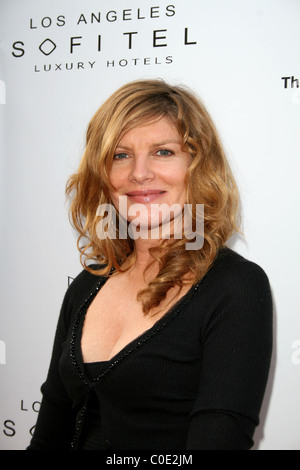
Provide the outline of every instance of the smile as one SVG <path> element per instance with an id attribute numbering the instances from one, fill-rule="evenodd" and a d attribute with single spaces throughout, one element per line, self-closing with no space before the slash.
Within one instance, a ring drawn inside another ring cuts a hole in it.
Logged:
<path id="1" fill-rule="evenodd" d="M 139 203 L 147 203 L 152 202 L 160 197 L 161 195 L 166 193 L 166 191 L 160 190 L 142 190 L 138 191 L 133 191 L 126 194 L 132 201 Z"/>

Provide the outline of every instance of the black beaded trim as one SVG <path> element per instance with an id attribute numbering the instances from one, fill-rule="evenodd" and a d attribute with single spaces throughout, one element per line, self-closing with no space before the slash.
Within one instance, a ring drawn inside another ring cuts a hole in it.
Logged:
<path id="1" fill-rule="evenodd" d="M 76 359 L 75 350 L 75 345 L 77 333 L 80 323 L 82 319 L 82 316 L 86 311 L 93 299 L 104 283 L 105 283 L 106 279 L 104 278 L 99 281 L 88 297 L 81 306 L 78 312 L 73 328 L 70 343 L 70 354 L 72 362 L 77 371 L 80 378 L 84 381 L 85 385 L 89 385 L 89 381 L 86 379 L 85 375 L 81 370 L 79 365 Z"/>
<path id="2" fill-rule="evenodd" d="M 87 397 L 81 409 L 80 408 L 79 416 L 76 422 L 76 425 L 74 433 L 73 438 L 70 445 L 70 450 L 75 450 L 78 444 L 80 434 L 87 410 L 88 396 Z"/>
<path id="3" fill-rule="evenodd" d="M 132 346 L 126 350 L 126 345 L 125 348 L 125 352 L 108 366 L 106 370 L 98 376 L 92 379 L 88 379 L 81 369 L 76 359 L 75 352 L 75 346 L 76 338 L 79 326 L 82 319 L 82 316 L 86 311 L 91 302 L 106 280 L 102 279 L 93 290 L 80 308 L 77 315 L 73 328 L 70 344 L 70 353 L 73 365 L 76 369 L 79 376 L 83 381 L 85 385 L 90 386 L 94 383 L 98 382 L 105 376 L 118 364 L 126 357 L 135 350 L 141 346 L 172 321 L 177 315 L 191 299 L 193 297 L 202 281 L 202 279 L 187 293 L 187 297 L 184 297 L 178 301 L 177 306 L 176 305 L 163 316 L 157 323 L 155 329 L 147 334 L 145 333 L 141 335 L 140 339 L 133 340 Z"/>

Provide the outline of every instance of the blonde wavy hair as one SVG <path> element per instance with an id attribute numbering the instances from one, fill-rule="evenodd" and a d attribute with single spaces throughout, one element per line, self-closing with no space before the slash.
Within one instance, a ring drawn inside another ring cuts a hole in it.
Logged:
<path id="1" fill-rule="evenodd" d="M 85 269 L 97 275 L 109 275 L 112 271 L 123 272 L 125 259 L 128 270 L 135 262 L 135 247 L 132 239 L 99 239 L 96 228 L 101 218 L 97 215 L 98 205 L 111 203 L 109 194 L 112 189 L 109 176 L 116 147 L 124 134 L 136 126 L 165 117 L 169 118 L 176 127 L 182 138 L 182 148 L 192 156 L 192 163 L 188 170 L 186 182 L 187 193 L 186 202 L 194 208 L 196 204 L 204 204 L 204 243 L 200 250 L 188 250 L 184 247 L 187 242 L 184 236 L 179 240 L 163 240 L 157 247 L 150 250 L 153 257 L 153 263 L 159 262 L 159 271 L 155 279 L 150 282 L 147 287 L 138 293 L 138 300 L 142 302 L 144 314 L 148 313 L 164 299 L 169 289 L 176 286 L 181 289 L 187 277 L 195 284 L 207 273 L 219 250 L 238 228 L 237 219 L 239 202 L 238 191 L 215 126 L 203 103 L 189 90 L 184 87 L 171 85 L 162 80 L 139 80 L 124 85 L 109 97 L 96 112 L 89 124 L 86 137 L 86 148 L 78 169 L 68 180 L 65 193 L 71 200 L 69 215 L 72 224 L 79 234 L 77 245 L 80 252 L 80 260 Z M 86 264 L 92 260 L 99 265 Z"/>

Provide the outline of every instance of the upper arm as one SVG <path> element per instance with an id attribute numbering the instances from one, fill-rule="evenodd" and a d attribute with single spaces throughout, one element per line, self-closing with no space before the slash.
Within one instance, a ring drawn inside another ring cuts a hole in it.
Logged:
<path id="1" fill-rule="evenodd" d="M 245 426 L 253 432 L 259 420 L 259 414 L 268 378 L 272 349 L 272 302 L 269 281 L 263 270 L 253 263 L 247 262 L 235 269 L 227 272 L 222 282 L 217 283 L 218 291 L 212 303 L 201 333 L 201 339 L 203 354 L 197 395 L 190 418 L 194 431 L 190 436 L 190 440 L 198 433 L 199 427 L 195 426 L 196 421 L 200 423 L 199 416 L 205 413 L 221 413 L 225 416 L 233 418 L 227 419 L 228 425 L 228 431 L 235 423 L 238 429 L 250 420 L 254 426 Z M 239 422 L 238 417 L 244 418 L 245 422 Z"/>

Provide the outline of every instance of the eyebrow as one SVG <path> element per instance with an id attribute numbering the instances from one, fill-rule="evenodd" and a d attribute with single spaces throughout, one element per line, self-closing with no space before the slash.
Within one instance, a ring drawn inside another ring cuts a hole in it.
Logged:
<path id="1" fill-rule="evenodd" d="M 167 140 L 169 141 L 164 141 L 152 144 L 151 147 L 159 147 L 165 145 L 173 144 L 182 145 L 182 142 L 178 140 Z M 124 145 L 120 145 L 118 144 L 116 148 L 117 149 L 130 150 L 131 148 Z"/>
<path id="2" fill-rule="evenodd" d="M 176 144 L 181 145 L 182 143 L 181 141 L 177 140 L 167 140 L 169 141 L 165 141 L 159 142 L 154 144 L 153 146 L 158 146 L 172 144 Z"/>

